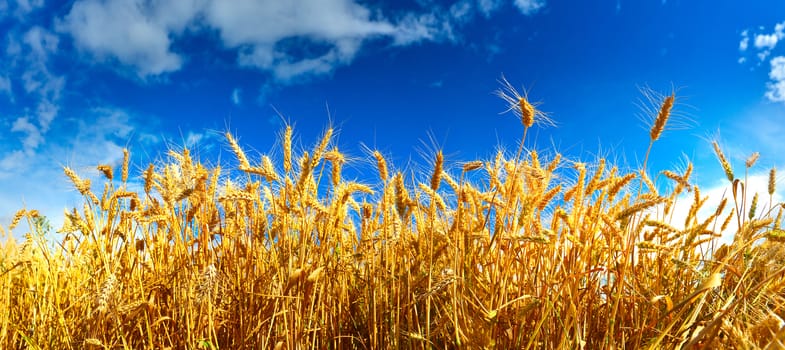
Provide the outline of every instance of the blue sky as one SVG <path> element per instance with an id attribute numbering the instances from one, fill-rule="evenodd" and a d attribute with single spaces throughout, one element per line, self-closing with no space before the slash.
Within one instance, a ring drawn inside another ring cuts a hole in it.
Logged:
<path id="1" fill-rule="evenodd" d="M 136 169 L 159 157 L 169 147 L 188 146 L 210 163 L 235 164 L 220 133 L 230 129 L 246 148 L 264 153 L 275 152 L 275 138 L 285 120 L 294 124 L 302 147 L 310 147 L 330 122 L 339 128 L 338 147 L 361 162 L 353 169 L 359 177 L 374 175 L 362 145 L 383 151 L 399 169 L 428 164 L 419 154 L 441 146 L 452 163 L 491 157 L 499 145 L 513 150 L 523 129 L 511 115 L 500 115 L 505 103 L 493 94 L 502 75 L 528 95 L 559 124 L 554 128 L 534 128 L 526 142 L 544 152 L 558 151 L 577 159 L 594 160 L 598 154 L 639 166 L 649 140 L 647 126 L 641 119 L 641 86 L 663 93 L 678 91 L 677 119 L 691 128 L 667 131 L 655 146 L 650 163 L 653 169 L 684 167 L 684 154 L 696 163 L 698 184 L 721 193 L 723 176 L 707 139 L 718 139 L 740 172 L 745 158 L 755 150 L 762 154 L 754 174 L 765 174 L 772 165 L 784 169 L 785 96 L 785 1 L 738 1 L 615 0 L 581 1 L 531 0 L 387 1 L 323 0 L 306 1 L 132 0 L 0 0 L 0 123 L 0 223 L 5 227 L 22 203 L 60 221 L 63 208 L 81 203 L 60 168 L 68 164 L 83 176 L 98 179 L 97 163 L 121 164 L 123 146 L 131 149 Z"/>

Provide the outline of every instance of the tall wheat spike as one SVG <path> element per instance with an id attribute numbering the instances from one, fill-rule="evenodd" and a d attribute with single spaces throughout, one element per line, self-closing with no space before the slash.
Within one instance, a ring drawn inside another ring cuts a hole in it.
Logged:
<path id="1" fill-rule="evenodd" d="M 658 140 L 665 128 L 665 126 L 671 114 L 672 109 L 674 104 L 675 96 L 675 92 L 665 98 L 662 103 L 658 114 L 650 130 L 650 138 L 652 142 Z"/>
<path id="2" fill-rule="evenodd" d="M 724 171 L 727 178 L 729 182 L 733 182 L 735 177 L 731 166 L 718 144 L 717 141 L 712 141 L 712 145 L 717 156 L 720 162 L 721 166 Z"/>

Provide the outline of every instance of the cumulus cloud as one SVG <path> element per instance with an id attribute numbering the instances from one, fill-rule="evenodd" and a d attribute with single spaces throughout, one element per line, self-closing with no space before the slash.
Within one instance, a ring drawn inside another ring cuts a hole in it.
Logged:
<path id="1" fill-rule="evenodd" d="M 785 21 L 774 25 L 773 32 L 752 34 L 748 30 L 744 30 L 741 34 L 743 38 L 739 44 L 740 51 L 744 52 L 749 46 L 749 37 L 754 38 L 752 45 L 755 49 L 755 53 L 759 60 L 759 65 L 768 59 L 772 52 L 785 37 Z M 769 101 L 785 103 L 785 56 L 780 55 L 774 57 L 769 60 L 770 67 L 769 76 L 769 80 L 766 84 L 766 91 L 764 95 Z M 747 61 L 746 57 L 740 57 L 737 62 L 744 63 Z M 757 29 L 763 31 L 765 27 L 761 27 Z"/>
<path id="2" fill-rule="evenodd" d="M 426 40 L 438 40 L 448 36 L 450 26 L 433 13 L 419 14 L 407 14 L 395 21 L 388 20 L 364 6 L 349 0 L 331 0 L 294 2 L 241 0 L 232 2 L 212 1 L 206 9 L 206 19 L 210 26 L 217 29 L 224 45 L 229 48 L 239 50 L 238 62 L 243 65 L 270 71 L 278 80 L 287 81 L 298 76 L 313 74 L 318 75 L 332 72 L 336 67 L 350 63 L 368 40 L 386 38 L 392 40 L 394 45 L 407 45 Z M 303 53 L 303 47 L 314 48 Z"/>
<path id="3" fill-rule="evenodd" d="M 776 48 L 779 42 L 785 39 L 785 22 L 775 24 L 773 32 L 752 33 L 748 30 L 744 30 L 741 34 L 742 38 L 739 44 L 739 50 L 744 53 L 751 45 L 755 48 L 754 53 L 758 58 L 759 62 L 765 61 L 770 55 L 772 51 Z M 763 31 L 764 27 L 760 27 L 759 30 Z M 740 60 L 740 62 L 747 61 L 745 60 Z"/>
<path id="4" fill-rule="evenodd" d="M 543 8 L 544 8 L 546 4 L 545 0 L 514 0 L 514 4 L 520 11 L 522 13 L 527 16 L 535 14 Z"/>
<path id="5" fill-rule="evenodd" d="M 760 34 L 756 35 L 754 43 L 755 47 L 759 49 L 773 49 L 777 45 L 778 39 L 778 35 L 774 34 Z"/>
<path id="6" fill-rule="evenodd" d="M 174 44 L 191 27 L 194 32 L 203 31 L 216 33 L 223 47 L 237 52 L 237 61 L 240 65 L 269 72 L 280 81 L 287 81 L 298 76 L 328 74 L 337 67 L 351 63 L 364 45 L 373 40 L 387 40 L 393 45 L 403 46 L 425 41 L 453 40 L 453 23 L 461 13 L 444 14 L 439 10 L 423 13 L 405 13 L 389 19 L 380 12 L 353 0 L 322 0 L 318 1 L 238 0 L 234 1 L 202 0 L 169 1 L 157 0 L 77 0 L 66 15 L 56 23 L 58 30 L 71 36 L 76 47 L 100 61 L 118 62 L 144 78 L 179 71 L 185 62 L 185 54 L 175 49 Z M 476 3 L 466 0 L 465 15 L 473 9 L 477 5 L 484 14 L 499 8 L 500 0 L 480 0 Z M 523 5 L 527 12 L 536 11 L 543 4 L 539 0 Z"/>
<path id="7" fill-rule="evenodd" d="M 765 95 L 770 101 L 777 102 L 781 102 L 785 103 L 785 56 L 779 56 L 772 58 L 770 62 L 771 66 L 769 77 L 771 81 L 767 83 L 767 90 Z"/>
<path id="8" fill-rule="evenodd" d="M 741 33 L 742 38 L 740 42 L 739 43 L 739 50 L 743 52 L 747 50 L 749 46 L 749 37 L 748 32 L 749 31 L 745 30 Z"/>
<path id="9" fill-rule="evenodd" d="M 113 60 L 133 69 L 142 77 L 146 77 L 175 71 L 180 69 L 183 63 L 183 58 L 172 50 L 171 36 L 180 34 L 194 18 L 204 5 L 204 1 L 196 0 L 161 1 L 127 0 L 81 0 L 74 3 L 70 11 L 58 25 L 58 29 L 72 36 L 77 47 L 91 54 L 99 60 Z"/>

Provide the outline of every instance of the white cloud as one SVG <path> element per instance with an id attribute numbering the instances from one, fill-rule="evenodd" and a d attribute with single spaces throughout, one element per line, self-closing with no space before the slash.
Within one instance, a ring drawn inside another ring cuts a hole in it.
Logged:
<path id="1" fill-rule="evenodd" d="M 777 102 L 785 102 L 785 56 L 778 56 L 771 59 L 770 63 L 771 65 L 771 69 L 769 75 L 771 81 L 767 83 L 767 90 L 765 95 L 770 101 Z"/>
<path id="2" fill-rule="evenodd" d="M 477 6 L 479 10 L 485 17 L 489 17 L 492 13 L 499 9 L 503 3 L 501 0 L 477 0 Z"/>
<path id="3" fill-rule="evenodd" d="M 88 52 L 100 60 L 115 60 L 133 69 L 142 77 L 152 76 L 179 70 L 183 63 L 183 58 L 171 50 L 172 41 L 171 36 L 181 33 L 192 21 L 204 4 L 204 1 L 196 0 L 161 1 L 127 0 L 80 0 L 75 3 L 63 20 L 58 23 L 58 29 L 72 36 L 77 47 Z"/>
<path id="4" fill-rule="evenodd" d="M 750 42 L 750 37 L 752 37 L 752 45 L 757 51 L 756 55 L 761 62 L 766 60 L 781 40 L 785 39 L 785 22 L 774 25 L 774 31 L 770 33 L 759 33 L 751 35 L 748 29 L 741 32 L 742 38 L 739 44 L 739 50 L 743 52 L 749 48 Z M 758 30 L 763 31 L 765 28 L 761 26 Z"/>
<path id="5" fill-rule="evenodd" d="M 59 109 L 57 105 L 65 85 L 65 78 L 52 73 L 49 68 L 50 56 L 57 52 L 59 40 L 54 34 L 40 27 L 33 27 L 23 35 L 24 46 L 22 50 L 26 50 L 27 54 L 24 60 L 25 70 L 21 76 L 25 92 L 38 98 L 37 113 L 37 122 L 43 133 L 47 131 L 52 121 L 56 116 Z"/>
<path id="6" fill-rule="evenodd" d="M 444 20 L 433 14 L 406 14 L 396 22 L 389 21 L 364 6 L 349 0 L 302 1 L 298 2 L 238 0 L 233 2 L 212 1 L 207 8 L 206 19 L 210 26 L 217 29 L 224 45 L 228 48 L 240 49 L 238 61 L 243 65 L 270 71 L 279 80 L 286 81 L 302 75 L 331 73 L 336 67 L 350 63 L 356 56 L 366 41 L 377 38 L 389 38 L 397 45 L 407 45 L 426 40 L 437 40 L 449 36 L 451 27 Z M 305 47 L 319 47 L 305 54 L 300 52 Z M 288 40 L 296 39 L 296 47 L 291 47 Z"/>
<path id="7" fill-rule="evenodd" d="M 13 132 L 17 132 L 25 134 L 22 144 L 26 155 L 32 155 L 43 141 L 43 137 L 39 128 L 31 123 L 27 117 L 20 117 L 14 121 L 11 130 Z"/>
<path id="8" fill-rule="evenodd" d="M 785 80 L 785 56 L 779 56 L 774 58 L 770 61 L 771 65 L 771 70 L 769 75 L 772 80 Z"/>
<path id="9" fill-rule="evenodd" d="M 408 45 L 427 40 L 451 39 L 451 19 L 436 14 L 440 11 L 422 14 L 406 13 L 393 20 L 387 19 L 379 12 L 352 0 L 289 1 L 267 0 L 239 0 L 233 1 L 203 0 L 170 1 L 156 0 L 76 0 L 67 16 L 57 22 L 57 29 L 73 37 L 75 46 L 101 61 L 116 61 L 131 69 L 143 78 L 177 71 L 184 65 L 184 53 L 175 52 L 173 45 L 189 27 L 195 31 L 212 31 L 218 34 L 223 46 L 238 53 L 238 64 L 270 72 L 283 82 L 302 75 L 331 73 L 336 67 L 350 63 L 367 41 L 377 39 L 391 39 L 394 45 Z M 494 1 L 483 0 L 483 9 L 493 8 Z"/>
<path id="10" fill-rule="evenodd" d="M 231 100 L 234 105 L 239 105 L 241 102 L 241 90 L 238 88 L 234 88 L 231 95 Z"/>
<path id="11" fill-rule="evenodd" d="M 205 138 L 205 134 L 203 133 L 188 132 L 187 136 L 185 140 L 185 146 L 191 148 L 197 145 L 201 141 Z"/>
<path id="12" fill-rule="evenodd" d="M 471 20 L 474 12 L 473 5 L 469 0 L 462 0 L 452 5 L 449 10 L 451 17 L 461 22 L 467 22 Z"/>
<path id="13" fill-rule="evenodd" d="M 6 165 L 18 158 L 18 154 L 23 154 L 29 157 L 34 156 L 46 139 L 46 134 L 59 111 L 58 101 L 65 86 L 65 78 L 52 73 L 49 68 L 51 58 L 58 50 L 59 41 L 56 35 L 41 27 L 35 26 L 25 32 L 18 38 L 10 35 L 6 49 L 8 69 L 17 74 L 23 88 L 21 94 L 31 101 L 32 108 L 26 108 L 22 116 L 15 118 L 9 131 L 21 135 L 20 145 L 12 149 L 6 150 L 1 161 Z M 0 92 L 6 93 L 15 102 L 12 94 L 10 77 L 0 77 Z"/>
<path id="14" fill-rule="evenodd" d="M 747 31 L 745 30 L 742 35 L 742 38 L 740 42 L 739 43 L 739 50 L 742 51 L 742 52 L 747 50 L 749 45 L 749 38 L 747 35 Z"/>
<path id="15" fill-rule="evenodd" d="M 771 82 L 767 83 L 767 90 L 765 96 L 770 100 L 774 102 L 785 102 L 785 81 L 780 80 L 780 81 Z"/>
<path id="16" fill-rule="evenodd" d="M 777 46 L 778 38 L 776 34 L 759 34 L 755 36 L 754 46 L 759 49 L 772 49 Z"/>
<path id="17" fill-rule="evenodd" d="M 773 57 L 769 60 L 770 65 L 769 80 L 766 84 L 766 91 L 764 95 L 767 99 L 773 102 L 780 102 L 785 103 L 785 56 L 780 55 Z M 759 64 L 770 58 L 772 52 L 785 37 L 785 21 L 780 23 L 775 24 L 773 32 L 769 33 L 760 33 L 753 35 L 754 39 L 753 47 L 757 50 L 756 55 L 759 60 Z M 751 35 L 747 29 L 741 33 L 743 38 L 740 44 L 740 50 L 743 51 L 748 48 L 747 38 Z M 746 62 L 746 57 L 741 57 L 738 61 L 740 64 Z M 762 26 L 757 29 L 764 32 L 765 28 Z"/>
<path id="18" fill-rule="evenodd" d="M 535 14 L 540 10 L 545 7 L 546 3 L 545 0 L 514 0 L 514 4 L 523 14 L 528 16 Z"/>
<path id="19" fill-rule="evenodd" d="M 424 41 L 443 41 L 441 40 L 455 41 L 456 39 L 450 19 L 442 18 L 434 13 L 418 14 L 407 14 L 396 26 L 392 35 L 395 45 L 409 45 Z"/>
<path id="20" fill-rule="evenodd" d="M 46 2 L 43 0 L 15 0 L 16 9 L 14 12 L 15 16 L 24 19 L 24 17 L 34 11 L 44 6 Z"/>
<path id="21" fill-rule="evenodd" d="M 43 28 L 37 26 L 32 28 L 24 34 L 23 41 L 30 49 L 31 53 L 36 57 L 46 57 L 57 49 L 59 41 L 56 35 L 55 35 Z"/>
<path id="22" fill-rule="evenodd" d="M 300 36 L 311 37 L 329 42 L 345 38 L 362 38 L 370 35 L 391 34 L 395 27 L 387 22 L 371 20 L 371 10 L 347 0 L 304 1 L 296 2 L 239 0 L 233 2 L 219 1 L 212 1 L 208 7 L 207 16 L 209 23 L 220 30 L 220 34 L 226 45 L 231 47 L 252 44 L 273 44 L 284 38 Z"/>
<path id="23" fill-rule="evenodd" d="M 13 99 L 13 95 L 11 82 L 8 76 L 0 76 L 0 93 L 4 93 L 8 95 L 9 97 Z"/>

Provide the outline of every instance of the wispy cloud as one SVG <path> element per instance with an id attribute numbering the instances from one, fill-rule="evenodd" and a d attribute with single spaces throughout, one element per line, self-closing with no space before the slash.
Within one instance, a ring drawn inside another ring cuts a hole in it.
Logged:
<path id="1" fill-rule="evenodd" d="M 14 0 L 16 1 L 11 1 L 14 16 L 15 16 L 21 20 L 25 20 L 25 16 L 29 15 L 32 12 L 44 6 L 46 2 L 43 0 Z M 2 1 L 3 4 L 0 4 L 0 9 L 8 8 L 8 1 Z"/>
<path id="2" fill-rule="evenodd" d="M 20 117 L 13 122 L 11 129 L 11 131 L 21 133 L 25 135 L 22 142 L 26 154 L 33 154 L 38 147 L 43 141 L 43 136 L 37 126 L 32 124 L 27 117 Z"/>
<path id="3" fill-rule="evenodd" d="M 477 7 L 482 14 L 486 17 L 488 17 L 497 10 L 503 5 L 503 0 L 477 0 Z"/>
<path id="4" fill-rule="evenodd" d="M 234 105 L 240 105 L 241 103 L 241 90 L 238 88 L 234 88 L 231 95 L 231 100 Z"/>
<path id="5" fill-rule="evenodd" d="M 48 67 L 50 58 L 58 49 L 59 40 L 54 34 L 40 27 L 33 27 L 23 35 L 24 46 L 27 52 L 22 62 L 25 67 L 22 77 L 26 93 L 36 96 L 39 100 L 36 110 L 39 124 L 45 133 L 49 125 L 56 116 L 58 108 L 56 104 L 60 98 L 65 82 L 65 78 L 52 73 Z"/>
<path id="6" fill-rule="evenodd" d="M 36 155 L 60 109 L 59 104 L 62 92 L 65 86 L 65 78 L 52 72 L 50 68 L 51 57 L 57 53 L 59 42 L 57 36 L 43 28 L 34 25 L 18 37 L 9 35 L 9 41 L 6 48 L 6 64 L 4 68 L 20 82 L 22 89 L 20 93 L 30 104 L 14 111 L 4 111 L 2 117 L 11 120 L 8 137 L 19 140 L 18 144 L 7 144 L 0 156 L 0 165 L 6 167 L 10 164 L 14 164 L 21 156 L 32 157 Z M 11 78 L 1 77 L 0 82 L 0 91 L 10 97 L 10 101 L 15 104 L 16 100 L 13 95 Z"/>
<path id="7" fill-rule="evenodd" d="M 13 100 L 13 93 L 10 79 L 6 76 L 0 76 L 0 93 L 4 94 L 12 100 Z"/>
<path id="8" fill-rule="evenodd" d="M 187 133 L 187 135 L 185 139 L 185 146 L 191 148 L 197 146 L 202 140 L 206 138 L 205 134 L 204 133 L 192 132 L 192 131 Z"/>
<path id="9" fill-rule="evenodd" d="M 770 62 L 771 66 L 769 77 L 771 81 L 767 83 L 767 90 L 765 95 L 770 101 L 777 102 L 781 102 L 785 103 L 785 56 L 779 56 L 772 58 Z"/>
<path id="10" fill-rule="evenodd" d="M 59 135 L 54 142 L 41 143 L 37 153 L 29 154 L 19 151 L 0 150 L 6 154 L 0 161 L 0 178 L 4 184 L 0 189 L 0 196 L 6 200 L 0 202 L 0 224 L 7 225 L 13 213 L 24 205 L 31 209 L 36 209 L 49 218 L 54 226 L 59 227 L 63 221 L 63 209 L 67 206 L 76 206 L 81 200 L 62 173 L 62 166 L 67 165 L 76 169 L 80 176 L 94 179 L 97 184 L 98 172 L 94 169 L 97 164 L 119 165 L 122 159 L 122 149 L 131 137 L 134 130 L 143 130 L 140 124 L 125 111 L 117 109 L 100 108 L 92 110 L 78 118 L 58 118 L 51 126 L 55 134 Z M 14 124 L 17 129 L 36 129 L 30 125 L 19 119 Z"/>
<path id="11" fill-rule="evenodd" d="M 532 15 L 544 8 L 546 4 L 546 0 L 515 0 L 514 5 L 525 15 Z"/>

